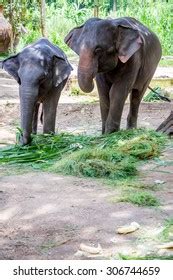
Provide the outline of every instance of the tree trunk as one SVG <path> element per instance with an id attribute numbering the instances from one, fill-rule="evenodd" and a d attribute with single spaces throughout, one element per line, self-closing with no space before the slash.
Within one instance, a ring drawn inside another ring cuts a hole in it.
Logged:
<path id="1" fill-rule="evenodd" d="M 98 17 L 99 15 L 99 0 L 95 0 L 94 3 L 94 17 Z"/>
<path id="2" fill-rule="evenodd" d="M 113 1 L 113 11 L 115 12 L 117 9 L 117 3 L 116 2 L 118 1 L 114 0 Z"/>
<path id="3" fill-rule="evenodd" d="M 45 0 L 39 0 L 40 8 L 40 14 L 41 28 L 41 32 L 43 37 L 47 37 L 46 26 L 46 5 Z"/>
<path id="4" fill-rule="evenodd" d="M 13 5 L 12 0 L 10 0 L 9 3 L 10 7 L 9 12 L 9 19 L 10 23 L 12 26 L 12 30 L 10 44 L 10 50 L 12 54 L 14 51 L 13 45 L 14 39 L 14 29 L 13 14 Z"/>

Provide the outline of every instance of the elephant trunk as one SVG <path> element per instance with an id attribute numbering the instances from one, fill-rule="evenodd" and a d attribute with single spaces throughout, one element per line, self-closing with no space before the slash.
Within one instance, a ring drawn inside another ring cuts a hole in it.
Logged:
<path id="1" fill-rule="evenodd" d="M 93 79 L 95 76 L 97 72 L 98 65 L 95 60 L 93 55 L 92 52 L 85 49 L 83 49 L 80 54 L 80 57 L 78 69 L 78 82 L 81 89 L 83 91 L 87 93 L 91 92 L 93 90 L 94 86 Z"/>
<path id="2" fill-rule="evenodd" d="M 20 86 L 20 92 L 19 90 L 20 96 L 20 102 L 21 120 L 21 126 L 23 133 L 22 132 L 21 144 L 24 145 L 29 144 L 31 141 L 32 126 L 34 111 L 37 100 L 38 94 L 38 88 L 29 87 L 25 86 Z"/>

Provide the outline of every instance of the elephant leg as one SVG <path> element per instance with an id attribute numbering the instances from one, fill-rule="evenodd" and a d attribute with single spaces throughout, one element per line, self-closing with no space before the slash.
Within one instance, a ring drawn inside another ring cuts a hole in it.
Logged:
<path id="1" fill-rule="evenodd" d="M 109 93 L 110 101 L 110 107 L 108 117 L 106 121 L 106 125 L 105 132 L 108 133 L 115 132 L 119 130 L 120 128 L 120 124 L 124 105 L 127 97 L 130 92 L 132 92 L 133 86 L 136 82 L 139 70 L 139 66 L 136 61 L 134 61 L 128 65 L 128 61 L 126 67 L 123 72 L 117 74 L 114 80 L 114 82 L 111 88 Z M 141 98 L 145 91 L 150 81 L 150 79 L 149 78 L 143 88 L 142 92 L 138 93 Z M 138 101 L 139 105 L 135 108 L 139 107 L 140 101 Z M 132 96 L 134 97 L 134 93 Z M 149 76 L 152 77 L 152 75 Z M 128 118 L 131 119 L 131 117 Z"/>
<path id="2" fill-rule="evenodd" d="M 111 86 L 111 84 L 108 84 L 106 80 L 105 79 L 104 74 L 98 74 L 96 78 L 96 80 L 99 96 L 100 104 L 100 108 L 102 123 L 102 134 L 106 133 L 105 132 L 105 126 L 109 111 L 110 103 L 109 97 L 109 93 Z"/>
<path id="3" fill-rule="evenodd" d="M 143 96 L 150 82 L 150 79 L 144 86 L 142 90 L 134 89 L 133 88 L 130 97 L 130 106 L 129 113 L 127 119 L 127 129 L 130 129 L 137 128 L 137 122 L 139 107 L 140 104 Z"/>
<path id="4" fill-rule="evenodd" d="M 66 84 L 67 80 L 67 78 L 61 82 L 58 87 L 54 88 L 53 88 L 50 90 L 46 99 L 43 103 L 43 133 L 47 134 L 51 133 L 55 133 L 55 129 L 56 113 L 58 103 L 61 93 L 61 92 Z"/>
<path id="5" fill-rule="evenodd" d="M 137 119 L 138 115 L 139 107 L 142 97 L 142 95 L 140 91 L 136 89 L 133 89 L 130 96 L 130 106 L 129 113 L 127 119 L 127 129 L 132 129 L 137 127 Z"/>
<path id="6" fill-rule="evenodd" d="M 128 88 L 125 84 L 125 82 L 121 82 L 121 84 L 117 85 L 116 83 L 112 85 L 110 92 L 110 107 L 108 115 L 106 122 L 105 129 L 105 133 L 110 133 L 118 131 L 120 128 L 120 123 L 123 109 L 125 101 L 129 92 L 128 89 Z"/>
<path id="7" fill-rule="evenodd" d="M 38 114 L 40 103 L 36 103 L 33 116 L 32 125 L 32 132 L 33 134 L 37 134 L 37 130 L 38 118 Z"/>
<path id="8" fill-rule="evenodd" d="M 51 133 L 55 133 L 55 129 L 56 113 L 58 103 L 61 91 L 58 90 L 58 91 L 54 89 L 49 92 L 49 96 L 47 98 L 43 103 L 43 133 L 47 134 Z"/>

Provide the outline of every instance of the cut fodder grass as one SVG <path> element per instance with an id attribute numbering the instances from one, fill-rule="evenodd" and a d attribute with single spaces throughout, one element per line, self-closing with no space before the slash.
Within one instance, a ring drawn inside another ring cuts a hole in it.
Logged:
<path id="1" fill-rule="evenodd" d="M 124 179 L 123 181 L 121 180 L 111 181 L 113 180 L 108 181 L 108 184 L 113 187 L 119 187 L 124 190 L 131 189 L 134 191 L 148 190 L 155 191 L 159 189 L 159 188 L 158 184 L 147 184 L 143 182 L 137 177 L 132 177 L 130 178 Z"/>
<path id="2" fill-rule="evenodd" d="M 111 134 L 97 137 L 82 135 L 65 134 L 65 133 L 57 135 L 38 135 L 33 137 L 32 145 L 22 147 L 18 145 L 8 147 L 4 149 L 0 149 L 0 164 L 20 164 L 33 166 L 34 168 L 71 175 L 98 178 L 104 178 L 112 180 L 123 180 L 137 175 L 137 165 L 140 160 L 149 159 L 159 155 L 163 146 L 166 141 L 166 136 L 151 130 L 141 129 L 122 131 Z"/>
<path id="3" fill-rule="evenodd" d="M 42 163 L 47 162 L 53 159 L 60 159 L 64 154 L 72 152 L 90 145 L 90 142 L 92 145 L 92 137 L 79 135 L 75 136 L 71 134 L 65 134 L 63 133 L 58 135 L 35 135 L 31 145 L 22 146 L 18 145 L 11 146 L 0 150 L 0 163 L 10 163 L 14 164 L 23 163 Z"/>
<path id="4" fill-rule="evenodd" d="M 127 202 L 132 203 L 139 206 L 148 206 L 146 207 L 155 206 L 159 206 L 160 204 L 159 200 L 152 194 L 150 192 L 144 191 L 135 191 L 132 190 L 124 192 L 124 195 L 122 192 L 122 196 L 119 198 L 111 198 L 111 201 L 114 202 Z"/>
<path id="5" fill-rule="evenodd" d="M 119 254 L 118 259 L 123 260 L 173 260 L 173 255 L 167 256 L 161 256 L 156 254 L 143 256 L 137 256 L 127 255 Z"/>
<path id="6" fill-rule="evenodd" d="M 88 177 L 97 178 L 105 178 L 113 180 L 116 179 L 123 179 L 137 174 L 136 163 L 136 159 L 129 157 L 128 158 L 121 154 L 115 153 L 109 149 L 101 150 L 84 149 L 68 156 L 64 159 L 60 161 L 55 163 L 49 170 L 54 172 L 66 174 L 71 175 Z"/>
<path id="7" fill-rule="evenodd" d="M 173 218 L 169 218 L 171 219 L 167 219 L 165 223 L 164 228 L 160 235 L 159 236 L 159 240 L 163 242 L 165 242 L 172 241 L 173 239 Z"/>
<path id="8" fill-rule="evenodd" d="M 163 146 L 166 141 L 166 136 L 160 133 L 156 132 L 152 130 L 140 129 L 136 129 L 134 130 L 130 130 L 120 131 L 112 134 L 101 136 L 94 137 L 92 136 L 80 135 L 68 134 L 64 133 L 57 135 L 37 135 L 33 136 L 32 144 L 23 147 L 19 145 L 9 146 L 5 148 L 0 149 L 0 163 L 27 163 L 47 161 L 61 158 L 65 155 L 79 150 L 83 150 L 86 148 L 90 148 L 94 150 L 100 150 L 104 157 L 105 155 L 105 149 L 110 149 L 109 156 L 110 161 L 110 151 L 116 159 L 119 156 L 120 160 L 126 156 L 132 156 L 137 159 L 146 159 L 155 157 L 159 155 Z"/>
<path id="9" fill-rule="evenodd" d="M 132 156 L 141 160 L 149 159 L 154 157 L 158 156 L 160 149 L 159 143 L 158 140 L 160 140 L 156 137 L 153 137 L 153 135 L 147 135 L 143 134 L 138 136 L 137 136 L 132 139 L 120 142 L 119 145 L 118 151 L 121 153 L 131 156 Z"/>

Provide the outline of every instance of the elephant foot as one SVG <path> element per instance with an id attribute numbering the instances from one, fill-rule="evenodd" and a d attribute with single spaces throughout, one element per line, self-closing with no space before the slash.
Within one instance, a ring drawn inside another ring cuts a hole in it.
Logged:
<path id="1" fill-rule="evenodd" d="M 102 122 L 102 135 L 105 134 L 105 123 L 103 124 Z"/>
<path id="2" fill-rule="evenodd" d="M 132 129 L 136 129 L 137 127 L 137 125 L 135 124 L 127 124 L 126 129 L 128 130 Z"/>
<path id="3" fill-rule="evenodd" d="M 27 137 L 23 136 L 21 136 L 20 141 L 20 145 L 24 146 L 30 144 L 32 140 L 31 136 Z"/>
<path id="4" fill-rule="evenodd" d="M 55 131 L 50 129 L 44 129 L 43 132 L 43 134 L 47 134 L 54 135 L 55 133 Z"/>
<path id="5" fill-rule="evenodd" d="M 110 134 L 116 132 L 120 130 L 120 125 L 116 124 L 118 125 L 112 125 L 114 126 L 110 125 L 106 125 L 105 128 L 105 132 L 103 133 L 108 134 Z"/>
<path id="6" fill-rule="evenodd" d="M 137 127 L 137 118 L 132 116 L 128 116 L 127 119 L 127 124 L 126 129 L 136 129 Z"/>

